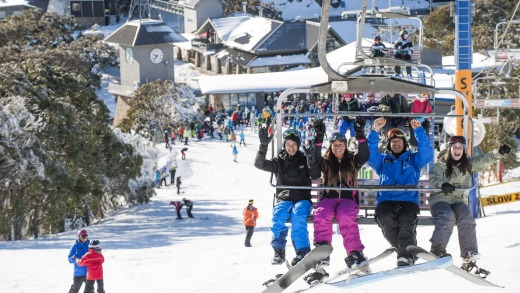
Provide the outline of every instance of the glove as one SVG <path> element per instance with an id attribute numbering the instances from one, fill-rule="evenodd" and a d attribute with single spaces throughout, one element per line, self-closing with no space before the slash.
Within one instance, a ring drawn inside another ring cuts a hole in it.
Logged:
<path id="1" fill-rule="evenodd" d="M 302 146 L 303 151 L 305 155 L 308 159 L 313 159 L 314 157 L 315 149 L 315 145 L 313 141 L 311 141 L 313 140 L 309 141 L 309 145 L 307 146 Z"/>
<path id="2" fill-rule="evenodd" d="M 315 133 L 315 140 L 313 144 L 319 144 L 323 143 L 323 139 L 325 131 L 325 125 L 322 119 L 318 119 L 314 121 L 313 126 Z"/>
<path id="3" fill-rule="evenodd" d="M 269 133 L 267 128 L 263 128 L 263 127 L 259 129 L 259 137 L 261 146 L 266 147 L 268 146 L 273 137 L 273 135 L 269 136 Z"/>
<path id="4" fill-rule="evenodd" d="M 356 131 L 356 135 L 359 132 L 363 132 L 366 124 L 366 120 L 365 118 L 361 116 L 357 116 L 355 119 L 354 126 L 354 130 Z"/>
<path id="5" fill-rule="evenodd" d="M 442 191 L 445 195 L 447 195 L 454 192 L 455 191 L 455 187 L 451 184 L 447 182 L 446 182 L 444 183 L 443 183 L 441 187 Z"/>
<path id="6" fill-rule="evenodd" d="M 506 155 L 510 153 L 511 149 L 507 144 L 504 144 L 500 146 L 498 152 L 502 155 Z"/>

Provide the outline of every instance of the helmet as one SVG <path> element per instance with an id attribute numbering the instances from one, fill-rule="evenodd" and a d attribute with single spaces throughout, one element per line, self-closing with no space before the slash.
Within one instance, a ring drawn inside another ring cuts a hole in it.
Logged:
<path id="1" fill-rule="evenodd" d="M 403 140 L 404 145 L 404 149 L 406 149 L 407 145 L 407 136 L 405 132 L 400 129 L 396 128 L 391 128 L 387 133 L 387 140 L 388 138 L 387 148 L 390 152 L 391 151 L 390 146 L 391 140 L 395 138 L 399 138 Z"/>
<path id="2" fill-rule="evenodd" d="M 374 40 L 379 40 L 380 42 L 381 38 L 379 35 L 378 36 L 377 34 L 374 38 Z"/>
<path id="3" fill-rule="evenodd" d="M 93 240 L 91 243 L 90 241 L 89 248 L 96 249 L 101 249 L 100 241 L 98 240 Z"/>
<path id="4" fill-rule="evenodd" d="M 403 30 L 401 31 L 400 32 L 400 36 L 407 35 L 408 35 L 408 34 L 407 30 Z"/>
<path id="5" fill-rule="evenodd" d="M 88 232 L 84 229 L 83 229 L 79 231 L 78 232 L 78 237 L 84 236 L 88 236 Z"/>

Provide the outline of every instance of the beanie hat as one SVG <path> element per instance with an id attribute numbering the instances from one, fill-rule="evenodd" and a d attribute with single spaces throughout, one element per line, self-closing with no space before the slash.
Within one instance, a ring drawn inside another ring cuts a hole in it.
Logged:
<path id="1" fill-rule="evenodd" d="M 254 204 L 254 200 L 252 199 L 250 199 L 248 203 L 251 205 Z"/>
<path id="2" fill-rule="evenodd" d="M 298 148 L 299 148 L 301 144 L 300 133 L 298 130 L 294 129 L 289 129 L 285 131 L 283 135 L 283 147 L 285 150 L 285 144 L 287 140 L 291 140 L 297 143 Z"/>

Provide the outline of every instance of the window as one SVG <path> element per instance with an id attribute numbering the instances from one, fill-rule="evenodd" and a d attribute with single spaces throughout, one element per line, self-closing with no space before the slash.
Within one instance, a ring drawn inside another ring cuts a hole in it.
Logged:
<path id="1" fill-rule="evenodd" d="M 72 3 L 72 11 L 75 12 L 79 12 L 81 8 L 80 3 Z"/>

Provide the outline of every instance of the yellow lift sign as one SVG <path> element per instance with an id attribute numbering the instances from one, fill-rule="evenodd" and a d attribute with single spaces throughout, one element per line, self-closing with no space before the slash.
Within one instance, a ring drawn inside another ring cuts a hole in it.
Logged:
<path id="1" fill-rule="evenodd" d="M 481 202 L 482 206 L 486 206 L 500 204 L 509 203 L 515 201 L 520 201 L 520 192 L 515 192 L 517 193 L 512 193 L 481 198 Z"/>

